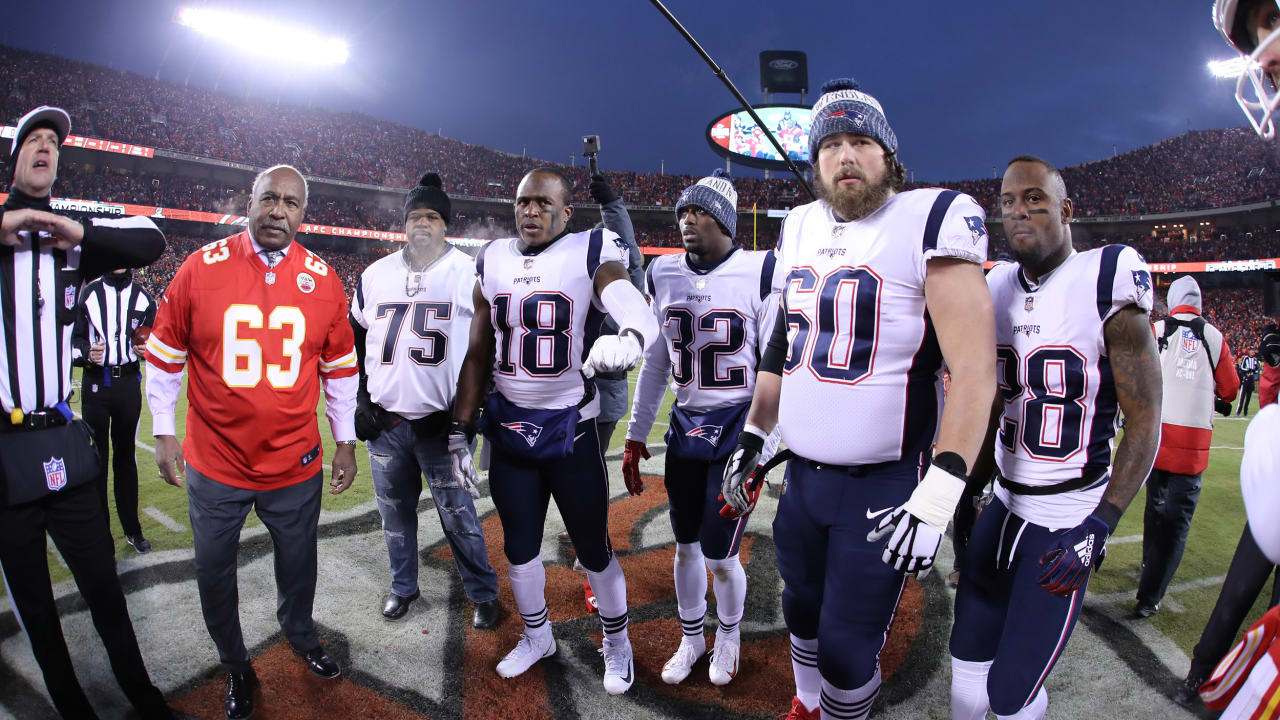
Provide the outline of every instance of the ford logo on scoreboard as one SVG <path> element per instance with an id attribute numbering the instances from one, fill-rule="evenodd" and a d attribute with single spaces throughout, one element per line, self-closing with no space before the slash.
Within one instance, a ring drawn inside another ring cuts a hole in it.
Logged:
<path id="1" fill-rule="evenodd" d="M 765 133 L 771 133 L 776 137 L 789 158 L 796 162 L 809 163 L 808 144 L 811 121 L 811 108 L 805 106 L 784 104 L 768 104 L 754 107 L 764 126 L 756 123 L 745 109 L 729 112 L 714 119 L 707 127 L 707 140 L 712 150 L 733 162 L 750 167 L 765 169 L 786 169 L 786 164 Z"/>

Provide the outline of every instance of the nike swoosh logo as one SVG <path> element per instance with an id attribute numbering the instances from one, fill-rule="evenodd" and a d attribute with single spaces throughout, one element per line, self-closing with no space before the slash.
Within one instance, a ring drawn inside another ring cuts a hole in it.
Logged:
<path id="1" fill-rule="evenodd" d="M 634 662 L 630 662 L 628 667 L 628 671 L 626 676 L 623 680 L 627 683 L 632 683 L 633 663 Z"/>
<path id="2" fill-rule="evenodd" d="M 869 507 L 866 511 L 866 519 L 874 519 L 894 509 L 895 506 L 891 506 L 874 512 L 872 512 Z"/>
<path id="3" fill-rule="evenodd" d="M 585 430 L 584 432 L 579 434 L 574 437 L 575 442 L 581 438 L 585 435 Z"/>

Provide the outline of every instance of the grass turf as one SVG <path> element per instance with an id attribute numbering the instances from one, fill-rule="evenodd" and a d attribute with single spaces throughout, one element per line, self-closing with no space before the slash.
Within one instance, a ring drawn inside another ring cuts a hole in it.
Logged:
<path id="1" fill-rule="evenodd" d="M 1224 575 L 1245 521 L 1238 476 L 1246 421 L 1217 419 L 1209 468 L 1203 473 L 1203 488 L 1184 556 L 1173 582 L 1163 611 L 1148 621 L 1189 654 L 1197 640 L 1219 591 L 1220 582 L 1208 582 Z M 160 479 L 152 450 L 151 418 L 144 401 L 137 437 L 139 446 L 135 448 L 139 472 L 140 521 L 145 535 L 157 550 L 191 547 L 185 491 L 169 486 Z M 1141 557 L 1141 542 L 1111 542 L 1106 561 L 1089 586 L 1092 594 L 1134 594 Z M 367 453 L 362 447 L 357 451 L 358 478 L 346 492 L 337 496 L 326 494 L 322 502 L 325 511 L 342 511 L 373 500 Z M 1145 490 L 1136 497 L 1121 522 L 1114 539 L 1141 536 Z M 112 533 L 118 556 L 135 552 L 126 543 L 115 512 L 114 498 L 108 493 Z M 655 425 L 648 438 L 651 448 L 661 445 L 672 394 L 667 393 Z M 323 413 L 323 397 L 317 412 L 326 461 L 332 454 L 335 446 Z M 55 583 L 72 577 L 50 546 L 49 569 Z M 1265 612 L 1270 595 L 1269 585 L 1256 603 L 1245 626 Z M 175 532 L 144 511 L 153 508 L 185 528 Z M 186 405 L 185 391 L 179 399 L 177 418 L 179 435 L 184 432 Z M 625 436 L 625 420 L 613 435 L 610 452 L 621 450 Z M 246 523 L 247 528 L 260 524 L 252 512 Z M 71 404 L 79 412 L 79 392 Z M 631 373 L 630 382 L 633 388 L 637 372 Z M 1117 601 L 1132 607 L 1132 599 Z"/>

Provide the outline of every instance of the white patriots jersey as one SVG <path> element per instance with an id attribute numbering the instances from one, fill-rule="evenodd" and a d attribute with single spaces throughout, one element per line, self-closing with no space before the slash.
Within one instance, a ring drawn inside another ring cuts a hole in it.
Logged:
<path id="1" fill-rule="evenodd" d="M 468 347 L 473 307 L 472 293 L 475 283 L 475 262 L 469 255 L 451 247 L 421 275 L 408 270 L 401 250 L 374 262 L 361 273 L 351 305 L 351 317 L 368 332 L 365 339 L 365 367 L 371 399 L 385 409 L 413 420 L 452 407 L 460 369 Z"/>
<path id="2" fill-rule="evenodd" d="M 994 301 L 997 341 L 997 375 L 1000 395 L 1004 402 L 995 444 L 995 456 L 1001 475 L 1024 485 L 1047 486 L 1082 477 L 1083 473 L 1109 473 L 1119 407 L 1105 344 L 1104 324 L 1119 310 L 1132 304 L 1148 314 L 1153 303 L 1150 272 L 1138 253 L 1125 245 L 1113 245 L 1072 255 L 1035 285 L 1030 285 L 1018 264 L 1001 262 L 990 271 L 987 279 Z M 1032 523 L 1053 529 L 1075 526 L 1093 511 L 1105 491 L 1105 482 L 1096 487 L 1048 495 L 1017 495 L 996 483 L 996 494 L 1012 512 Z"/>
<path id="3" fill-rule="evenodd" d="M 662 341 L 649 345 L 637 384 L 627 438 L 643 442 L 651 431 L 669 379 L 679 407 L 698 412 L 751 402 L 757 367 L 772 330 L 777 314 L 779 285 L 774 251 L 749 251 L 736 249 L 709 271 L 694 270 L 684 253 L 663 255 L 651 262 L 646 272 L 646 289 L 652 300 L 652 308 L 662 330 Z"/>
<path id="4" fill-rule="evenodd" d="M 606 314 L 595 294 L 593 277 L 601 264 L 612 261 L 625 264 L 626 247 L 617 234 L 607 230 L 570 233 L 535 252 L 522 254 L 516 238 L 494 240 L 482 248 L 476 259 L 483 296 L 489 301 L 496 340 L 493 376 L 496 389 L 510 402 L 529 409 L 558 409 L 577 405 L 584 396 L 586 381 L 580 370 Z M 580 409 L 584 419 L 598 415 L 598 397 Z"/>
<path id="5" fill-rule="evenodd" d="M 782 380 L 778 420 L 783 442 L 798 455 L 818 462 L 850 466 L 898 460 L 925 452 L 933 443 L 941 407 L 939 373 L 943 361 L 926 307 L 924 290 L 927 260 L 937 257 L 950 257 L 981 264 L 986 259 L 988 238 L 983 210 L 971 197 L 955 191 L 924 189 L 896 194 L 873 214 L 854 222 L 839 222 L 824 201 L 812 203 L 793 209 L 784 222 L 779 248 L 789 347 Z"/>

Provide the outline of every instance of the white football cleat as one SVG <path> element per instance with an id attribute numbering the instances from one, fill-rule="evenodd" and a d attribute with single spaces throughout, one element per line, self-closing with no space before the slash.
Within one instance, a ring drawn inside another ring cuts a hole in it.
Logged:
<path id="1" fill-rule="evenodd" d="M 631 686 L 634 680 L 634 668 L 632 648 L 628 638 L 615 643 L 606 637 L 603 642 L 603 647 L 598 651 L 604 656 L 605 670 L 603 681 L 604 688 L 610 695 L 618 695 L 627 691 Z"/>
<path id="2" fill-rule="evenodd" d="M 510 678 L 520 675 L 526 671 L 541 659 L 554 655 L 557 651 L 557 645 L 551 632 L 545 632 L 545 638 L 535 638 L 523 632 L 516 646 L 497 664 L 496 671 L 501 677 Z"/>
<path id="3" fill-rule="evenodd" d="M 668 684 L 678 684 L 688 677 L 694 664 L 706 653 L 706 642 L 704 636 L 683 636 L 677 651 L 665 664 L 662 671 L 662 680 Z"/>
<path id="4" fill-rule="evenodd" d="M 738 670 L 740 647 L 740 639 L 736 637 L 732 639 L 717 637 L 715 644 L 712 651 L 709 669 L 709 678 L 713 685 L 723 686 L 729 683 L 737 674 Z"/>

